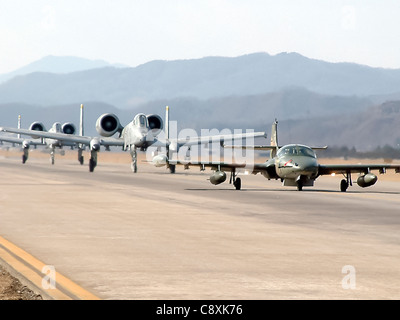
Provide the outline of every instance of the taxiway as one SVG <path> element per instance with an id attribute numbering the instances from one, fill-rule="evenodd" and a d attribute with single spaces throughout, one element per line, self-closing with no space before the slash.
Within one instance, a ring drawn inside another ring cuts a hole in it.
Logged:
<path id="1" fill-rule="evenodd" d="M 155 168 L 145 163 L 139 163 L 139 173 L 133 174 L 130 169 L 128 153 L 115 154 L 115 161 L 104 162 L 100 152 L 98 166 L 92 174 L 74 159 L 57 157 L 53 166 L 45 159 L 32 157 L 23 166 L 17 157 L 0 156 L 0 236 L 56 270 L 95 296 L 104 299 L 400 299 L 400 175 L 393 175 L 386 178 L 379 176 L 377 184 L 365 190 L 354 185 L 345 194 L 339 191 L 340 177 L 319 177 L 314 188 L 306 188 L 301 192 L 289 187 L 282 187 L 280 181 L 269 181 L 259 175 L 242 177 L 242 190 L 237 191 L 226 182 L 215 187 L 207 181 L 210 171 L 200 173 L 197 167 L 185 172 L 182 167 L 172 176 L 165 168 Z M 354 273 L 348 273 L 348 265 Z"/>

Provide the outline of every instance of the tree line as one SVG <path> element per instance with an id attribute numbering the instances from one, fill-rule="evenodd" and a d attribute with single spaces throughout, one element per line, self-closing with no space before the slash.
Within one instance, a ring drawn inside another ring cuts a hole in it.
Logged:
<path id="1" fill-rule="evenodd" d="M 376 159 L 380 158 L 389 159 L 400 159 L 400 147 L 395 148 L 395 147 L 388 145 L 384 145 L 383 147 L 381 146 L 376 147 L 374 150 L 366 151 L 359 151 L 354 147 L 350 148 L 346 146 L 335 146 L 329 147 L 325 150 L 318 150 L 318 157 L 326 157 L 331 158 L 336 157 L 340 157 L 345 159 L 350 158 L 363 158 Z"/>

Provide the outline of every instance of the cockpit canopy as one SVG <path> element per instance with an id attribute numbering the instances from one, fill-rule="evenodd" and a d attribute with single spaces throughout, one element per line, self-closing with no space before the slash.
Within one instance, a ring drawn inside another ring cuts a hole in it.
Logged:
<path id="1" fill-rule="evenodd" d="M 133 121 L 135 126 L 142 127 L 149 127 L 147 117 L 143 114 L 139 114 L 137 115 L 136 115 Z"/>
<path id="2" fill-rule="evenodd" d="M 278 157 L 283 156 L 305 156 L 309 157 L 316 158 L 316 155 L 314 151 L 309 147 L 302 145 L 288 145 L 283 147 L 278 151 L 277 155 Z"/>

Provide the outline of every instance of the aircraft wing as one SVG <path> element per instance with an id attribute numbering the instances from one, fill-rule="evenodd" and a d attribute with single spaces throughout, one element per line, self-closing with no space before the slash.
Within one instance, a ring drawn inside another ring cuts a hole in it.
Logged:
<path id="1" fill-rule="evenodd" d="M 252 132 L 252 133 L 230 134 L 215 135 L 209 136 L 203 136 L 194 138 L 188 137 L 190 138 L 172 139 L 169 141 L 174 142 L 181 146 L 185 145 L 186 146 L 197 145 L 205 143 L 219 142 L 218 143 L 228 140 L 243 139 L 253 137 L 253 138 L 258 137 L 265 137 L 266 139 L 266 133 L 264 132 Z"/>
<path id="2" fill-rule="evenodd" d="M 73 143 L 89 145 L 93 138 L 86 136 L 73 135 L 61 133 L 55 133 L 44 131 L 40 131 L 24 129 L 10 128 L 4 127 L 0 127 L 0 131 L 7 132 L 15 133 L 32 136 L 45 138 L 54 139 L 65 142 L 71 142 Z M 99 138 L 99 144 L 106 146 L 124 146 L 123 139 L 119 138 Z"/>
<path id="3" fill-rule="evenodd" d="M 400 165 L 386 164 L 361 164 L 345 165 L 340 164 L 336 165 L 319 165 L 318 175 L 327 175 L 335 173 L 336 174 L 359 173 L 367 173 L 371 170 L 378 170 L 383 173 L 388 169 L 394 169 L 396 173 L 400 173 Z"/>
<path id="4" fill-rule="evenodd" d="M 43 143 L 39 141 L 34 141 L 20 138 L 4 136 L 1 136 L 0 138 L 0 142 L 6 142 L 20 144 L 22 145 L 24 142 L 28 142 L 30 146 L 31 145 L 43 145 Z"/>
<path id="5" fill-rule="evenodd" d="M 87 144 L 89 144 L 91 139 L 89 137 L 85 137 L 60 133 L 54 133 L 45 131 L 41 131 L 25 129 L 10 128 L 4 127 L 0 127 L 0 131 L 20 134 L 32 136 L 37 137 L 47 138 L 54 139 L 62 141 L 66 141 Z"/>
<path id="6" fill-rule="evenodd" d="M 224 148 L 232 148 L 245 149 L 264 150 L 272 150 L 278 148 L 279 150 L 282 146 L 264 145 L 245 146 L 226 145 L 223 145 Z M 322 146 L 324 147 L 310 147 L 311 149 L 316 150 L 324 150 L 328 148 L 327 146 Z"/>
<path id="7" fill-rule="evenodd" d="M 272 150 L 277 148 L 277 146 L 267 145 L 261 145 L 247 146 L 243 146 L 227 145 L 223 145 L 224 148 L 242 149 L 246 149 L 263 150 Z"/>
<path id="8" fill-rule="evenodd" d="M 110 137 L 108 138 L 99 138 L 99 141 L 101 145 L 106 146 L 124 146 L 124 140 L 121 138 L 114 138 Z"/>
<path id="9" fill-rule="evenodd" d="M 232 171 L 235 169 L 247 169 L 251 170 L 251 173 L 256 174 L 256 173 L 266 171 L 267 167 L 266 163 L 255 164 L 241 163 L 232 163 L 213 161 L 209 162 L 195 161 L 181 161 L 171 160 L 167 162 L 171 165 L 184 165 L 188 167 L 192 166 L 196 166 L 202 168 L 203 170 L 207 167 L 213 170 Z"/>

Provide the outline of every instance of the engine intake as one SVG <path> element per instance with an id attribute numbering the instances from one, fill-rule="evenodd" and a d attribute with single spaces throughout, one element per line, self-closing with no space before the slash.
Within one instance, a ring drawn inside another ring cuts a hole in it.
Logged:
<path id="1" fill-rule="evenodd" d="M 162 131 L 163 127 L 163 122 L 162 118 L 159 115 L 153 114 L 146 116 L 148 120 L 149 126 L 152 131 L 154 136 L 156 136 Z"/>
<path id="2" fill-rule="evenodd" d="M 34 122 L 30 125 L 29 130 L 43 131 L 46 131 L 45 126 L 40 122 Z"/>
<path id="3" fill-rule="evenodd" d="M 359 176 L 357 179 L 357 183 L 359 186 L 364 188 L 370 186 L 374 185 L 377 181 L 377 177 L 376 175 L 371 173 L 367 173 L 367 174 Z"/>
<path id="4" fill-rule="evenodd" d="M 122 128 L 118 118 L 115 114 L 108 113 L 102 115 L 97 119 L 96 124 L 96 129 L 98 133 L 102 136 L 107 137 L 109 137 L 122 130 Z"/>
<path id="5" fill-rule="evenodd" d="M 61 128 L 61 131 L 66 134 L 71 134 L 71 135 L 75 134 L 76 130 L 76 129 L 73 123 L 67 122 L 68 123 L 64 123 Z"/>
<path id="6" fill-rule="evenodd" d="M 44 125 L 40 122 L 34 122 L 30 125 L 29 130 L 42 131 L 46 131 L 46 129 Z M 32 135 L 33 140 L 34 139 L 36 139 L 40 138 L 40 137 Z"/>

